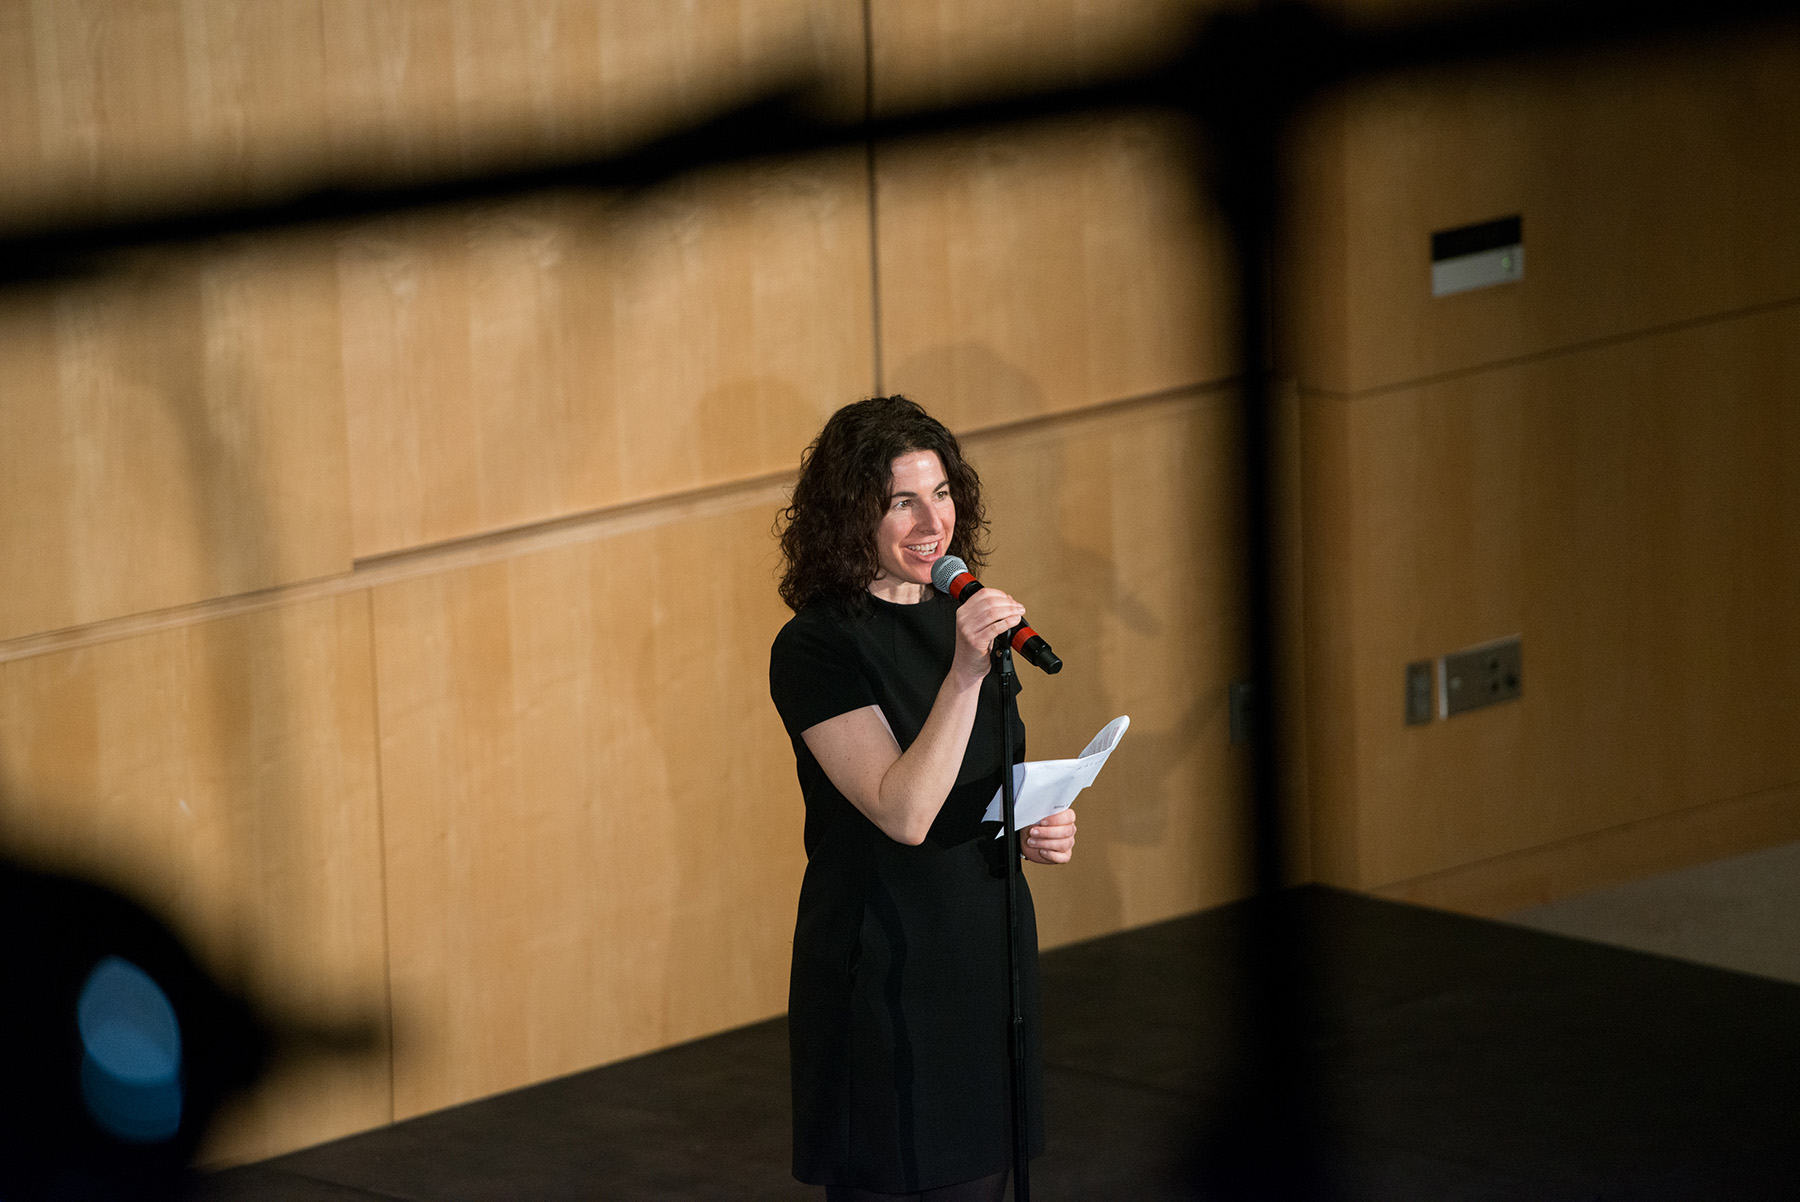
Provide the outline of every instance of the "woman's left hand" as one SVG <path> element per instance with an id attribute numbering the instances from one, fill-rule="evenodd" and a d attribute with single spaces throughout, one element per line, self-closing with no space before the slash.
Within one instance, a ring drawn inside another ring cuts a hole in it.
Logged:
<path id="1" fill-rule="evenodd" d="M 1044 864 L 1066 864 L 1072 857 L 1076 831 L 1076 813 L 1071 809 L 1065 809 L 1042 820 L 1034 825 L 1019 832 L 1022 855 L 1029 861 Z"/>

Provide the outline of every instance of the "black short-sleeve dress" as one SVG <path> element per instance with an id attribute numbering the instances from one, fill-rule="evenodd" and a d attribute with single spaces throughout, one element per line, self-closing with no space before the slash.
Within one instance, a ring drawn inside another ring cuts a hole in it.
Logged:
<path id="1" fill-rule="evenodd" d="M 821 601 L 803 608 L 778 634 L 771 654 L 771 693 L 793 744 L 804 801 L 807 856 L 794 939 L 789 1005 L 794 1132 L 794 1176 L 804 1182 L 898 1193 L 937 1188 L 997 1173 L 1010 1164 L 1010 1090 L 1004 860 L 997 824 L 979 820 L 1000 783 L 996 674 L 990 672 L 959 776 L 924 843 L 914 848 L 888 838 L 833 786 L 800 737 L 805 729 L 840 714 L 877 704 L 904 750 L 921 730 L 954 657 L 954 601 L 935 593 L 918 604 L 896 604 L 871 596 L 861 614 Z M 1022 879 L 1022 968 L 1032 1153 L 1042 1149 L 1035 916 Z M 1023 726 L 1014 725 L 1014 755 L 1023 757 Z"/>

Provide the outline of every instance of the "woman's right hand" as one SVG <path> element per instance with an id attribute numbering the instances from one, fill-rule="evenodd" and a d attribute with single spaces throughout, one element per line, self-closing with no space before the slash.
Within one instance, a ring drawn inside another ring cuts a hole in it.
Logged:
<path id="1" fill-rule="evenodd" d="M 1012 629 L 1024 616 L 1025 608 L 1009 595 L 996 589 L 984 587 L 961 604 L 956 617 L 957 636 L 953 672 L 967 681 L 978 682 L 990 671 L 992 648 L 999 637 Z"/>

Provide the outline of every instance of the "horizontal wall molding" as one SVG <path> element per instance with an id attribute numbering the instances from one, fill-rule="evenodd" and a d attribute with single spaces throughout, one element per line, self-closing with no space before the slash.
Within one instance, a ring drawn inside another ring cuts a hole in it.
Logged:
<path id="1" fill-rule="evenodd" d="M 772 515 L 786 501 L 795 475 L 791 469 L 724 483 L 652 497 L 453 540 L 360 559 L 347 573 L 0 641 L 0 663 L 92 646 L 241 615 L 312 602 L 415 578 L 465 569 L 567 545 L 582 543 L 750 507 L 766 506 Z M 1168 388 L 1147 394 L 1104 401 L 1076 409 L 963 430 L 958 437 L 978 447 L 1058 429 L 1076 429 L 1167 408 L 1230 397 L 1235 381 L 1230 379 Z"/>
<path id="2" fill-rule="evenodd" d="M 1350 391 L 1322 388 L 1300 381 L 1297 385 L 1302 396 L 1352 401 L 1414 390 L 1460 379 L 1475 377 L 1497 371 L 1579 355 L 1660 336 L 1732 322 L 1800 306 L 1800 295 L 1745 307 L 1622 332 L 1601 337 L 1547 348 L 1527 354 L 1498 359 L 1457 369 Z"/>
<path id="3" fill-rule="evenodd" d="M 1365 889 L 1376 896 L 1480 916 L 1497 916 L 1558 899 L 1800 839 L 1800 782 L 1741 796 L 1709 802 L 1415 878 Z"/>
<path id="4" fill-rule="evenodd" d="M 1044 430 L 1073 430 L 1130 416 L 1146 415 L 1192 402 L 1224 400 L 1234 394 L 1237 376 L 1213 381 L 1180 385 L 1148 393 L 1096 403 L 1078 408 L 957 431 L 959 440 L 977 445 L 1033 435 Z"/>

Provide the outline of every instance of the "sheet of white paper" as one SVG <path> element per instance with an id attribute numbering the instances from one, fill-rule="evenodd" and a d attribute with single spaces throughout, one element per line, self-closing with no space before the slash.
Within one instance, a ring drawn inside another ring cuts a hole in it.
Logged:
<path id="1" fill-rule="evenodd" d="M 1014 765 L 1015 803 L 1015 829 L 1023 829 L 1069 807 L 1079 792 L 1091 784 L 1129 726 L 1129 716 L 1120 716 L 1101 729 L 1077 758 L 1045 761 L 1030 761 Z M 998 789 L 984 816 L 984 821 L 1002 821 L 1002 793 Z"/>

